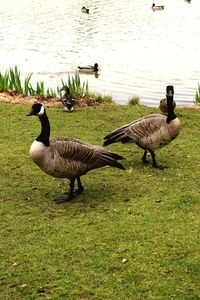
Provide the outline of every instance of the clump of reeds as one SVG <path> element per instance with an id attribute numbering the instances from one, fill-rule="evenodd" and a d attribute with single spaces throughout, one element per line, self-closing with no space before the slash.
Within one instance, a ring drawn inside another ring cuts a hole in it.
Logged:
<path id="1" fill-rule="evenodd" d="M 30 73 L 25 79 L 23 85 L 20 78 L 20 73 L 17 68 L 17 66 L 15 66 L 14 69 L 10 68 L 7 70 L 6 71 L 4 74 L 0 72 L 0 89 L 3 90 L 13 90 L 19 93 L 24 94 L 28 94 L 29 92 L 29 86 L 31 75 Z"/>
<path id="2" fill-rule="evenodd" d="M 68 75 L 68 79 L 66 83 L 65 83 L 63 79 L 61 77 L 62 86 L 67 85 L 69 87 L 71 94 L 75 95 L 77 97 L 81 97 L 89 94 L 89 92 L 88 81 L 85 82 L 85 81 L 81 84 L 80 76 L 78 72 L 76 74 L 72 76 Z"/>
<path id="3" fill-rule="evenodd" d="M 198 82 L 198 87 L 196 91 L 195 99 L 196 103 L 200 103 L 200 85 Z"/>
<path id="4" fill-rule="evenodd" d="M 131 105 L 139 105 L 139 100 L 141 99 L 137 96 L 133 96 L 132 98 L 128 100 L 128 104 Z"/>
<path id="5" fill-rule="evenodd" d="M 14 68 L 9 68 L 4 74 L 0 72 L 0 91 L 14 91 L 20 94 L 27 96 L 40 96 L 49 98 L 52 97 L 61 97 L 61 89 L 58 85 L 55 91 L 51 88 L 45 88 L 44 81 L 36 82 L 35 86 L 32 85 L 31 82 L 32 73 L 27 75 L 23 81 L 21 78 L 21 74 L 16 65 Z M 84 97 L 89 99 L 91 98 L 97 103 L 108 102 L 112 102 L 112 96 L 99 94 L 100 93 L 93 93 L 89 92 L 88 81 L 81 83 L 80 76 L 78 72 L 73 75 L 68 75 L 66 82 L 61 78 L 61 82 L 62 86 L 67 85 L 69 88 L 72 95 L 76 96 L 77 100 Z"/>
<path id="6" fill-rule="evenodd" d="M 36 83 L 36 88 L 33 88 L 33 87 L 30 81 L 32 76 L 32 72 L 25 77 L 24 81 L 21 80 L 21 76 L 20 72 L 17 67 L 16 65 L 14 68 L 10 68 L 6 70 L 4 74 L 0 72 L 0 90 L 5 90 L 3 91 L 10 90 L 15 91 L 20 94 L 22 94 L 26 96 L 33 96 L 37 95 L 49 97 L 55 97 L 57 92 L 52 89 L 49 89 L 49 88 L 45 90 L 44 83 L 43 81 L 39 82 Z"/>
<path id="7" fill-rule="evenodd" d="M 105 102 L 103 103 L 107 102 L 105 103 L 110 103 L 114 100 L 113 99 L 111 95 L 103 95 L 100 93 L 89 93 L 88 96 L 92 98 L 95 102 L 101 103 Z"/>

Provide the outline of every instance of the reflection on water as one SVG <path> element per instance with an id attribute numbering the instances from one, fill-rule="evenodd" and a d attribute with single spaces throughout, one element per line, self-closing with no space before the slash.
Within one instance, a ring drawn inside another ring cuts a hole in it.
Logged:
<path id="1" fill-rule="evenodd" d="M 101 70 L 98 79 L 91 75 L 81 74 L 81 80 L 88 80 L 90 90 L 112 95 L 120 103 L 126 103 L 133 95 L 138 95 L 144 104 L 157 105 L 159 100 L 165 96 L 165 86 L 172 83 L 175 87 L 175 98 L 178 104 L 191 104 L 194 100 L 195 93 L 200 77 L 200 62 L 199 58 L 200 42 L 200 34 L 199 30 L 200 20 L 199 10 L 200 4 L 198 0 L 187 1 L 183 0 L 172 0 L 159 1 L 159 5 L 164 3 L 165 10 L 155 11 L 151 10 L 152 3 L 146 0 L 126 0 L 122 1 L 112 0 L 108 1 L 102 0 L 88 0 L 83 4 L 90 9 L 90 14 L 81 13 L 82 1 L 62 0 L 56 2 L 52 0 L 39 1 L 35 0 L 19 0 L 17 4 L 12 0 L 1 0 L 0 12 L 1 16 L 0 43 L 1 71 L 16 64 L 23 74 L 34 72 L 33 80 L 44 80 L 46 85 L 54 88 L 61 83 L 61 78 L 67 78 L 67 74 L 73 74 L 79 65 L 98 63 Z"/>

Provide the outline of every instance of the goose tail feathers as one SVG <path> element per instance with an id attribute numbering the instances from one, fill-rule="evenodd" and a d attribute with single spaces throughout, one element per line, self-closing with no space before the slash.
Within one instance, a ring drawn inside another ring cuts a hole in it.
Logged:
<path id="1" fill-rule="evenodd" d="M 122 164 L 117 161 L 117 160 L 121 160 L 125 158 L 115 153 L 111 152 L 107 152 L 102 154 L 102 158 L 106 163 L 107 164 L 113 167 L 120 168 L 118 169 L 123 169 L 124 171 L 125 167 Z"/>
<path id="2" fill-rule="evenodd" d="M 105 140 L 103 145 L 106 146 L 113 143 L 119 142 L 123 142 L 123 140 L 126 136 L 123 129 L 119 129 L 117 130 L 116 130 L 104 137 L 104 141 Z"/>

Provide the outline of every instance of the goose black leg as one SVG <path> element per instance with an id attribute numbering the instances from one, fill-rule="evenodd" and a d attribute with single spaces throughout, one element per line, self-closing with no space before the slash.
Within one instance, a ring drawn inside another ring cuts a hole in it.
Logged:
<path id="1" fill-rule="evenodd" d="M 74 188 L 75 178 L 71 179 L 70 182 L 69 186 L 70 186 L 69 192 L 63 195 L 56 198 L 55 201 L 58 204 L 72 200 L 74 197 Z"/>
<path id="2" fill-rule="evenodd" d="M 145 149 L 144 154 L 142 158 L 143 163 L 145 164 L 149 164 L 150 163 L 147 159 L 146 156 L 147 158 L 147 149 L 146 151 Z"/>
<path id="3" fill-rule="evenodd" d="M 84 189 L 80 179 L 80 177 L 75 178 L 77 179 L 78 189 L 74 191 L 73 192 L 73 197 L 74 197 L 81 194 L 82 192 L 83 194 Z"/>
<path id="4" fill-rule="evenodd" d="M 155 158 L 155 153 L 153 151 L 149 151 L 152 157 L 152 161 L 153 161 L 152 165 L 153 167 L 158 169 L 163 170 L 168 167 L 160 165 L 158 165 Z"/>
<path id="5" fill-rule="evenodd" d="M 77 177 L 78 188 L 77 193 L 80 194 L 84 191 L 84 188 L 81 182 L 80 177 Z"/>

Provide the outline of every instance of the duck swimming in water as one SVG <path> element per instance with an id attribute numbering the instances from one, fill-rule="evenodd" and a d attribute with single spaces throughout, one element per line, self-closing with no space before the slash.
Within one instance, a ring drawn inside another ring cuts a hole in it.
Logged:
<path id="1" fill-rule="evenodd" d="M 99 71 L 99 67 L 97 63 L 95 63 L 94 66 L 90 65 L 86 66 L 78 66 L 79 72 L 88 73 L 95 73 Z"/>
<path id="2" fill-rule="evenodd" d="M 85 13 L 89 14 L 89 9 L 87 9 L 84 5 L 81 10 L 84 14 Z"/>
<path id="3" fill-rule="evenodd" d="M 151 8 L 154 10 L 163 10 L 164 9 L 164 5 L 160 6 L 154 4 L 156 3 L 153 3 Z"/>

